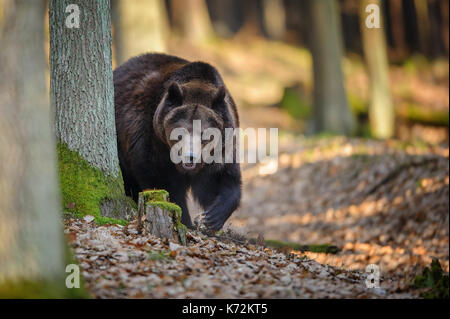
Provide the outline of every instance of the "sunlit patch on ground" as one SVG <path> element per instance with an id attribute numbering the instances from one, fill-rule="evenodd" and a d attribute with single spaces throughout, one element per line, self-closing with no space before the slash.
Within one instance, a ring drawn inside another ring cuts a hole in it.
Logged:
<path id="1" fill-rule="evenodd" d="M 287 143 L 282 147 L 290 151 L 281 150 L 279 168 L 275 174 L 264 176 L 244 172 L 244 193 L 242 205 L 231 219 L 232 224 L 244 232 L 260 232 L 267 238 L 306 244 L 321 244 L 328 243 L 337 246 L 343 250 L 337 255 L 304 253 L 320 263 L 348 269 L 364 269 L 371 262 L 380 266 L 386 278 L 395 278 L 396 285 L 404 286 L 437 256 L 445 272 L 449 270 L 449 176 L 448 147 L 427 146 L 388 141 L 384 142 L 358 139 L 339 138 L 301 140 L 296 143 Z M 258 167 L 250 167 L 250 172 Z"/>

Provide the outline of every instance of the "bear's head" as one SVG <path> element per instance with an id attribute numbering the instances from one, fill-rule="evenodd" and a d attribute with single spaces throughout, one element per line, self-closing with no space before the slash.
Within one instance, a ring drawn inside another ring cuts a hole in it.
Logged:
<path id="1" fill-rule="evenodd" d="M 205 162 L 202 153 L 206 146 L 213 156 L 214 148 L 219 141 L 223 143 L 224 130 L 228 123 L 228 108 L 226 100 L 227 91 L 223 85 L 217 87 L 211 84 L 200 81 L 191 81 L 186 83 L 181 83 L 173 82 L 169 84 L 156 110 L 153 120 L 153 127 L 156 134 L 162 142 L 169 146 L 171 152 L 177 152 L 181 162 L 174 162 L 178 170 L 184 174 L 192 175 L 197 173 L 210 163 Z M 204 132 L 208 132 L 208 129 L 213 129 L 221 134 L 220 140 L 210 135 L 210 139 L 204 139 Z M 177 147 L 176 151 L 171 148 Z"/>

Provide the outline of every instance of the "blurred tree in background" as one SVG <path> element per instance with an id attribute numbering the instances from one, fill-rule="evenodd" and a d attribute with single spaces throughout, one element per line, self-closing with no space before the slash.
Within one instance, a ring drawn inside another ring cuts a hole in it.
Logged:
<path id="1" fill-rule="evenodd" d="M 263 36 L 262 23 L 263 23 L 261 14 L 262 6 L 262 2 L 259 0 L 250 0 L 246 1 L 241 1 L 241 8 L 244 19 L 241 27 L 238 32 L 238 36 L 242 37 Z"/>
<path id="2" fill-rule="evenodd" d="M 278 40 L 282 40 L 284 36 L 286 31 L 285 10 L 284 5 L 282 0 L 263 0 L 264 27 L 269 38 Z"/>
<path id="3" fill-rule="evenodd" d="M 230 62 L 237 63 L 242 60 L 228 44 L 232 44 L 245 50 L 258 42 L 266 42 L 255 54 L 267 60 L 262 64 L 270 70 L 285 57 L 289 62 L 284 72 L 290 72 L 294 64 L 307 66 L 306 74 L 299 74 L 296 81 L 281 80 L 262 68 L 247 69 L 261 62 L 251 57 L 238 69 L 233 71 L 244 81 L 235 86 L 255 93 L 242 98 L 251 104 L 257 101 L 279 104 L 283 109 L 286 98 L 284 93 L 276 103 L 273 94 L 281 84 L 284 91 L 289 91 L 289 114 L 298 120 L 311 123 L 309 133 L 326 132 L 336 134 L 356 134 L 384 138 L 404 135 L 398 125 L 408 126 L 417 122 L 434 125 L 448 124 L 448 110 L 425 105 L 415 85 L 425 86 L 406 79 L 406 72 L 417 72 L 427 68 L 437 85 L 446 85 L 449 73 L 437 66 L 434 71 L 430 66 L 433 60 L 445 59 L 448 64 L 448 0 L 392 0 L 378 1 L 342 0 L 329 1 L 265 0 L 112 0 L 113 37 L 114 41 L 113 51 L 118 65 L 131 57 L 147 52 L 167 52 L 195 60 L 216 57 L 209 62 L 214 63 L 220 68 L 230 69 Z M 383 22 L 380 29 L 369 29 L 363 26 L 368 13 L 364 9 L 370 2 L 380 6 L 380 17 Z M 292 60 L 287 48 L 307 49 L 312 57 L 313 64 L 298 54 L 298 63 L 290 64 Z M 402 68 L 402 80 L 398 83 L 399 73 L 395 72 L 397 86 L 391 85 L 392 72 L 398 67 Z M 360 67 L 367 80 L 353 81 Z M 251 72 L 262 73 L 251 81 Z M 243 82 L 253 87 L 242 87 Z M 432 81 L 428 77 L 422 81 Z"/>
<path id="4" fill-rule="evenodd" d="M 207 6 L 205 0 L 171 0 L 170 2 L 172 21 L 176 31 L 182 36 L 189 40 L 190 42 L 200 44 L 212 39 L 214 36 L 214 31 Z"/>
<path id="5" fill-rule="evenodd" d="M 165 2 L 162 0 L 136 0 L 132 1 L 122 0 L 112 0 L 111 3 L 113 31 L 113 35 L 115 44 L 115 57 L 118 66 L 130 58 L 146 52 L 165 52 L 167 49 L 167 40 L 170 35 L 170 31 Z"/>
<path id="6" fill-rule="evenodd" d="M 307 0 L 249 0 L 245 1 L 231 0 L 223 1 L 217 0 L 111 0 L 114 29 L 122 30 L 128 37 L 138 42 L 148 36 L 152 38 L 151 50 L 163 50 L 167 48 L 167 41 L 171 33 L 171 29 L 179 35 L 193 42 L 201 42 L 218 34 L 229 37 L 241 33 L 277 39 L 298 45 L 305 45 L 306 36 L 311 30 L 310 16 L 307 11 Z M 429 56 L 437 56 L 448 53 L 448 0 L 386 0 L 381 2 L 383 8 L 381 13 L 385 18 L 385 35 L 390 52 L 396 52 L 402 58 L 407 58 L 410 53 L 419 52 Z M 360 18 L 360 0 L 335 0 L 339 3 L 337 13 L 341 18 L 342 22 L 345 51 L 362 51 L 359 22 Z M 153 30 L 159 30 L 160 37 L 154 35 Z M 167 15 L 169 15 L 170 28 L 167 23 Z M 141 30 L 139 36 L 136 30 Z M 137 44 L 127 43 L 132 46 Z"/>
<path id="7" fill-rule="evenodd" d="M 388 15 L 391 27 L 392 39 L 392 54 L 396 60 L 403 59 L 407 56 L 408 50 L 405 35 L 406 31 L 404 27 L 403 11 L 403 7 L 402 0 L 392 0 L 388 2 L 390 15 Z"/>
<path id="8" fill-rule="evenodd" d="M 48 93 L 45 83 L 46 61 L 44 47 L 44 21 L 46 5 L 46 0 L 12 0 L 3 2 L 3 6 L 0 59 L 0 230 L 0 297 L 61 297 L 64 281 L 64 241 L 60 218 L 59 192 L 57 183 L 55 145 L 51 132 Z"/>
<path id="9" fill-rule="evenodd" d="M 443 43 L 445 48 L 445 52 L 449 55 L 449 1 L 447 0 L 443 0 L 440 4 L 439 12 L 441 13 L 440 19 L 436 19 L 437 21 L 441 20 L 442 27 L 441 28 L 440 33 L 441 37 L 440 39 Z M 435 21 L 435 19 L 432 20 Z"/>
<path id="10" fill-rule="evenodd" d="M 212 22 L 216 33 L 221 36 L 226 38 L 230 37 L 235 33 L 236 33 L 240 26 L 242 18 L 242 12 L 238 10 L 239 4 L 239 0 L 230 0 L 226 1 L 220 0 L 207 0 L 207 4 L 209 9 Z"/>
<path id="11" fill-rule="evenodd" d="M 366 11 L 366 7 L 371 4 L 375 4 L 379 9 L 381 6 L 381 1 L 377 0 L 361 0 L 361 23 L 363 50 L 370 83 L 369 118 L 371 132 L 374 137 L 379 138 L 391 138 L 394 134 L 394 127 L 395 115 L 391 98 L 388 68 L 386 44 L 383 21 L 381 16 L 380 28 L 369 28 L 366 24 L 368 12 Z"/>
<path id="12" fill-rule="evenodd" d="M 343 83 L 342 66 L 342 46 L 341 23 L 339 13 L 339 7 L 337 1 L 333 0 L 308 0 L 309 12 L 311 19 L 311 49 L 313 57 L 314 81 L 314 103 L 312 129 L 313 132 L 325 132 L 348 135 L 355 132 L 355 122 L 349 107 Z"/>
<path id="13" fill-rule="evenodd" d="M 430 54 L 430 44 L 429 42 L 431 33 L 430 32 L 430 27 L 429 10 L 427 1 L 421 0 L 414 0 L 414 4 L 416 8 L 417 22 L 419 26 L 418 31 L 419 40 L 419 44 L 420 50 L 426 54 Z"/>

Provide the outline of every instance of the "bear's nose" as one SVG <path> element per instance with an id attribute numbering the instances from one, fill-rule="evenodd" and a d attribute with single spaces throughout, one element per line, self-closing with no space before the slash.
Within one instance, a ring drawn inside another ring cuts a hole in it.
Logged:
<path id="1" fill-rule="evenodd" d="M 196 158 L 194 154 L 192 153 L 190 153 L 185 156 L 184 155 L 184 160 L 182 164 L 183 168 L 186 170 L 191 170 L 195 169 L 196 165 Z"/>
<path id="2" fill-rule="evenodd" d="M 195 163 L 197 158 L 194 153 L 191 152 L 187 154 L 184 158 L 185 158 L 185 162 L 190 163 Z"/>

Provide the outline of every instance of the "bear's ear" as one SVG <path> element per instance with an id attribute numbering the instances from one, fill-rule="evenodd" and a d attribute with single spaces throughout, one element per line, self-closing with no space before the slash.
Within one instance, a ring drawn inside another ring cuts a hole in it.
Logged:
<path id="1" fill-rule="evenodd" d="M 182 105 L 183 101 L 183 94 L 182 89 L 178 83 L 174 82 L 170 84 L 170 85 L 167 92 L 167 101 L 173 106 L 178 106 Z"/>
<path id="2" fill-rule="evenodd" d="M 217 90 L 215 94 L 213 99 L 212 106 L 214 108 L 219 105 L 223 102 L 224 102 L 225 97 L 226 93 L 225 87 L 222 84 Z"/>

